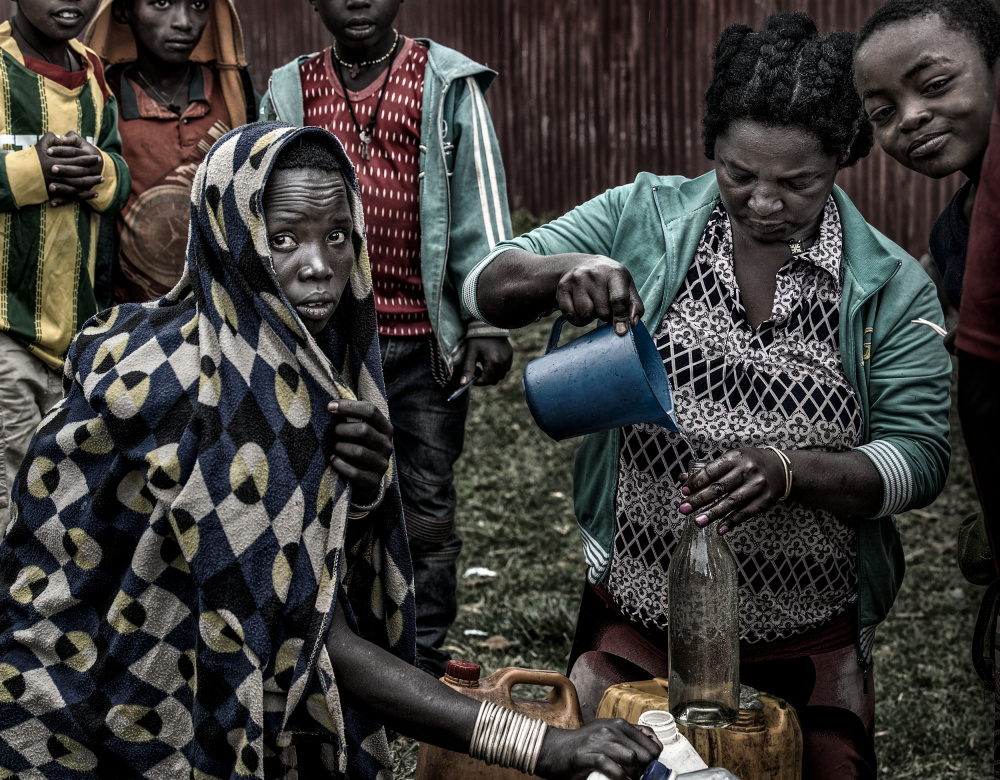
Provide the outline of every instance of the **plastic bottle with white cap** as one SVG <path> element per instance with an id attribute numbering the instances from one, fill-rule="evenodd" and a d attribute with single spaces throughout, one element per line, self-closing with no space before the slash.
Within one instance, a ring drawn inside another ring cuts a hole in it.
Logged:
<path id="1" fill-rule="evenodd" d="M 663 748 L 658 760 L 662 763 L 681 774 L 706 769 L 708 766 L 692 745 L 678 730 L 674 716 L 668 711 L 653 710 L 642 713 L 638 720 L 638 724 L 649 727 L 655 734 Z"/>

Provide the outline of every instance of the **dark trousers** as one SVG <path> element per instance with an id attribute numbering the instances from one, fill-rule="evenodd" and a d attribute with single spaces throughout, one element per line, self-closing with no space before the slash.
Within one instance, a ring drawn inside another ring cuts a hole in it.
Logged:
<path id="1" fill-rule="evenodd" d="M 397 467 L 414 571 L 417 631 L 417 665 L 434 676 L 443 676 L 449 655 L 441 648 L 457 613 L 456 587 L 457 581 L 456 561 L 463 543 L 455 530 L 456 497 L 453 468 L 462 451 L 468 407 L 468 392 L 452 403 L 447 400 L 449 392 L 439 385 L 432 375 L 430 342 L 424 339 L 379 337 Z"/>

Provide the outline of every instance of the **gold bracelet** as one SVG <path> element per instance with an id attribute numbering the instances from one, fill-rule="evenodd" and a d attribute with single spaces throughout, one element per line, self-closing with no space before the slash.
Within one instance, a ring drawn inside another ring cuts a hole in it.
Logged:
<path id="1" fill-rule="evenodd" d="M 793 483 L 793 469 L 792 471 L 790 460 L 784 452 L 775 447 L 769 445 L 762 448 L 772 451 L 778 456 L 783 468 L 785 479 L 785 492 L 779 500 L 783 502 L 788 498 L 791 492 Z"/>

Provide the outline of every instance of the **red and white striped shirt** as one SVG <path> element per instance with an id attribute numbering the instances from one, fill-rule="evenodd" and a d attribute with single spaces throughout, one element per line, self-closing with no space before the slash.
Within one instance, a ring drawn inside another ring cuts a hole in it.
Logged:
<path id="1" fill-rule="evenodd" d="M 428 58 L 426 48 L 413 40 L 401 37 L 401 46 L 390 71 L 363 90 L 347 93 L 361 128 L 365 128 L 377 104 L 386 78 L 390 79 L 379 111 L 367 162 L 361 158 L 362 146 L 329 47 L 301 65 L 300 70 L 306 124 L 327 129 L 339 138 L 356 169 L 363 203 L 379 331 L 381 336 L 428 337 L 432 332 L 421 276 L 419 207 L 419 156 L 424 74 Z"/>

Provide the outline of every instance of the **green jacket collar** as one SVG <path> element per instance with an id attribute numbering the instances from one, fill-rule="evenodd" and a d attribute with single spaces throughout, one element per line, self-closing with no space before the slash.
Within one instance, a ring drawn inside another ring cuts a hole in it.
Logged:
<path id="1" fill-rule="evenodd" d="M 673 300 L 694 257 L 701 237 L 713 209 L 720 197 L 715 172 L 710 172 L 694 179 L 685 179 L 681 177 L 655 177 L 659 183 L 653 185 L 651 194 L 659 214 L 664 235 L 665 257 L 652 258 L 646 274 L 636 278 L 637 288 L 642 292 L 644 288 L 657 288 L 663 291 L 657 306 L 650 306 L 642 320 L 651 333 L 660 324 L 669 303 Z M 850 301 L 861 300 L 887 283 L 897 265 L 896 259 L 907 254 L 903 249 L 873 229 L 839 186 L 834 186 L 833 194 L 843 225 L 844 249 L 841 265 L 841 278 Z M 657 279 L 664 273 L 671 273 L 667 280 Z"/>
<path id="2" fill-rule="evenodd" d="M 280 121 L 299 126 L 304 125 L 304 101 L 299 73 L 301 65 L 318 54 L 314 53 L 300 56 L 273 71 L 269 80 L 268 91 L 270 106 L 260 108 L 263 116 L 269 109 Z M 477 63 L 459 52 L 426 39 L 418 38 L 418 42 L 429 48 L 428 66 L 438 80 L 447 85 L 458 79 L 474 77 L 484 93 L 497 77 L 496 72 Z"/>

